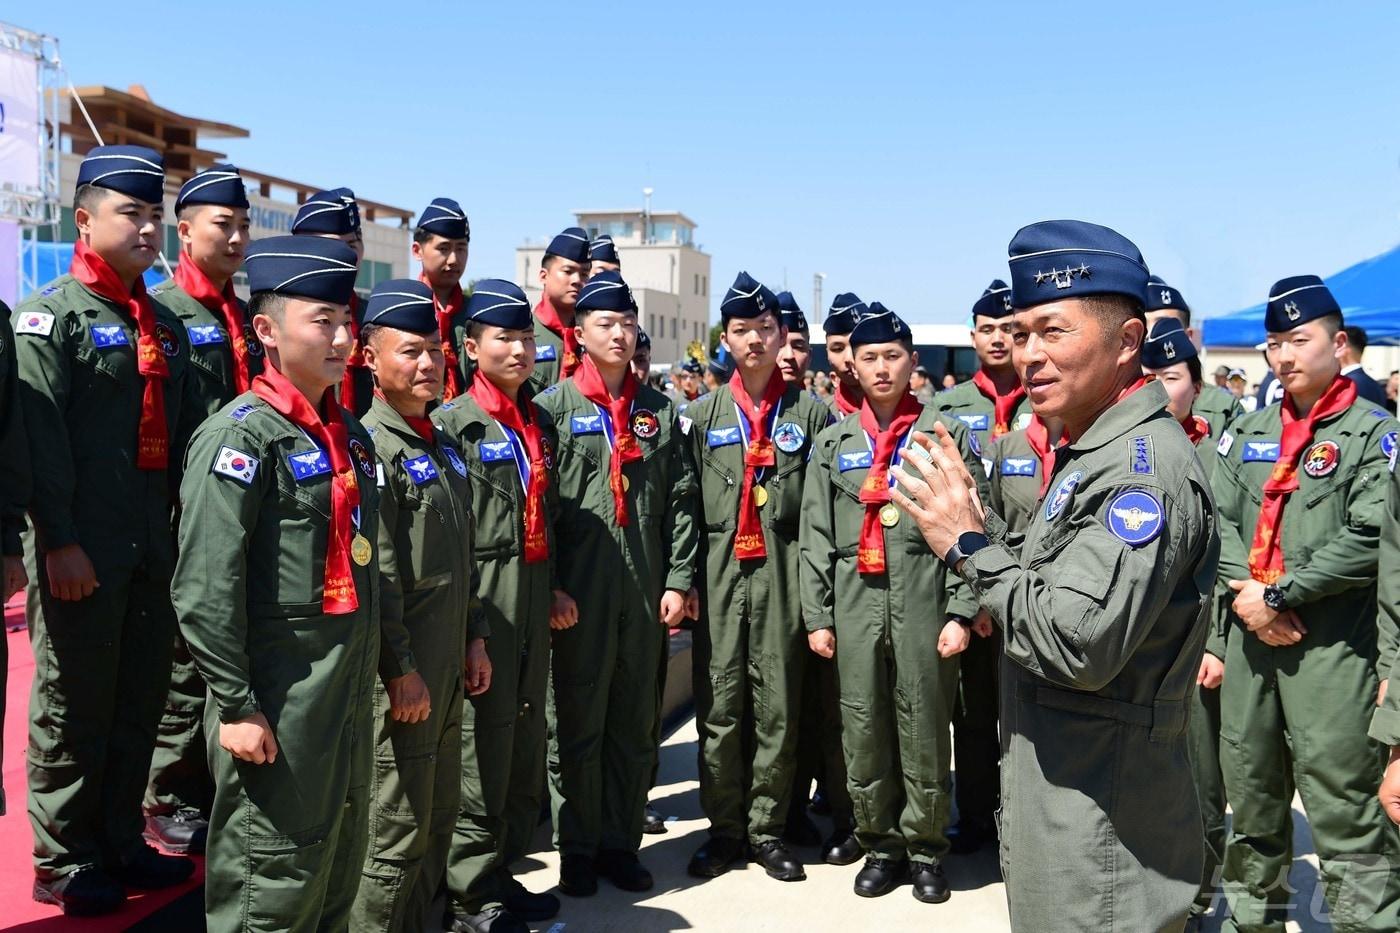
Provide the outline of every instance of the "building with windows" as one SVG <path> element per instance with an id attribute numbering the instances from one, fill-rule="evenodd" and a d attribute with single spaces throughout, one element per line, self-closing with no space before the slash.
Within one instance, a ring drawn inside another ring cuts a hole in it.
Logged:
<path id="1" fill-rule="evenodd" d="M 631 209 L 602 211 L 574 211 L 576 223 L 594 237 L 607 233 L 613 237 L 622 266 L 621 274 L 632 289 L 640 309 L 640 323 L 652 339 L 654 361 L 659 363 L 679 361 L 692 341 L 707 345 L 710 314 L 710 281 L 711 257 L 694 243 L 696 224 L 682 213 Z M 516 250 L 516 277 L 533 303 L 540 298 L 539 271 L 548 239 L 528 241 Z"/>

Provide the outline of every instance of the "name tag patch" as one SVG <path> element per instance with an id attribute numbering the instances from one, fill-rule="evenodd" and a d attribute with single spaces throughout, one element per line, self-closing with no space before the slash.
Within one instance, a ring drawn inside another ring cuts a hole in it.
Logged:
<path id="1" fill-rule="evenodd" d="M 288 459 L 295 480 L 300 482 L 332 472 L 329 460 L 324 451 L 316 448 L 308 451 L 291 454 Z"/>
<path id="2" fill-rule="evenodd" d="M 129 338 L 125 328 L 121 324 L 105 325 L 99 325 L 95 324 L 90 326 L 90 331 L 94 345 L 98 348 L 129 345 Z"/>
<path id="3" fill-rule="evenodd" d="M 735 427 L 712 429 L 707 431 L 707 443 L 710 448 L 739 444 L 741 440 L 740 428 Z"/>
<path id="4" fill-rule="evenodd" d="M 537 346 L 535 357 L 536 362 L 544 362 L 557 360 L 557 352 L 556 348 L 550 345 Z"/>
<path id="5" fill-rule="evenodd" d="M 480 460 L 484 463 L 507 461 L 513 461 L 515 457 L 514 450 L 508 441 L 500 442 L 480 442 L 479 447 Z"/>
<path id="6" fill-rule="evenodd" d="M 244 452 L 228 446 L 221 446 L 211 469 L 213 473 L 232 478 L 246 485 L 250 485 L 256 474 L 259 464 L 259 460 Z"/>
<path id="7" fill-rule="evenodd" d="M 1276 441 L 1246 441 L 1243 446 L 1241 460 L 1243 462 L 1277 462 L 1280 451 L 1280 443 Z"/>
<path id="8" fill-rule="evenodd" d="M 599 434 L 603 433 L 602 419 L 600 415 L 571 416 L 570 423 L 571 434 L 578 435 Z"/>
<path id="9" fill-rule="evenodd" d="M 966 425 L 970 430 L 983 431 L 989 429 L 989 416 L 982 414 L 960 414 L 955 416 Z"/>
<path id="10" fill-rule="evenodd" d="M 225 342 L 222 330 L 217 325 L 192 325 L 187 327 L 189 339 L 192 346 L 200 346 L 214 344 L 221 344 Z"/>
<path id="11" fill-rule="evenodd" d="M 425 455 L 404 462 L 404 466 L 415 485 L 422 486 L 438 478 L 439 473 L 430 456 Z"/>
<path id="12" fill-rule="evenodd" d="M 872 462 L 872 455 L 870 451 L 866 450 L 840 454 L 838 458 L 839 471 L 844 472 L 857 469 L 868 469 Z"/>
<path id="13" fill-rule="evenodd" d="M 1036 458 L 1003 458 L 1001 462 L 1001 476 L 1027 476 L 1032 477 L 1036 475 Z"/>

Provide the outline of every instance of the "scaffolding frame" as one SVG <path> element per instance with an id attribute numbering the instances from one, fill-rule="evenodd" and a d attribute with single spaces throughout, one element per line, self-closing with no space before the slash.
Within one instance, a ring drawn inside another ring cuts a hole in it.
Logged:
<path id="1" fill-rule="evenodd" d="M 38 252 L 39 233 L 42 228 L 51 228 L 53 241 L 57 241 L 61 219 L 60 161 L 61 157 L 60 105 L 63 74 L 58 38 L 27 30 L 8 23 L 0 22 L 0 48 L 33 57 L 38 65 L 37 111 L 40 136 L 39 184 L 37 188 L 17 188 L 11 183 L 0 184 L 0 220 L 14 221 L 19 227 L 20 247 L 16 262 L 19 274 L 20 297 L 38 289 Z"/>

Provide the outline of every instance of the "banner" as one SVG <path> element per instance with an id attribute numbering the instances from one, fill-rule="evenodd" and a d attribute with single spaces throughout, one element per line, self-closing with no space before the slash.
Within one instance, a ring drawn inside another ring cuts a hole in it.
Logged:
<path id="1" fill-rule="evenodd" d="M 27 193 L 38 193 L 40 181 L 39 63 L 32 55 L 10 49 L 0 49 L 0 186 Z"/>

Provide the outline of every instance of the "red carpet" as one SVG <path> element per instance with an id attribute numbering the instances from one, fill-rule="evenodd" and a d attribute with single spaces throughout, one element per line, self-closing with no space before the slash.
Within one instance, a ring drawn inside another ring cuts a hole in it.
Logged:
<path id="1" fill-rule="evenodd" d="M 33 902 L 32 838 L 26 810 L 25 754 L 28 724 L 27 711 L 34 664 L 27 634 L 23 629 L 23 594 L 19 594 L 5 609 L 5 626 L 19 625 L 21 630 L 7 634 L 9 661 L 4 728 L 3 779 L 8 814 L 0 818 L 0 912 L 0 930 L 45 933 L 122 931 L 161 909 L 203 882 L 203 858 L 197 858 L 197 871 L 189 884 L 155 893 L 134 892 L 123 909 L 105 918 L 66 919 L 58 909 Z"/>

